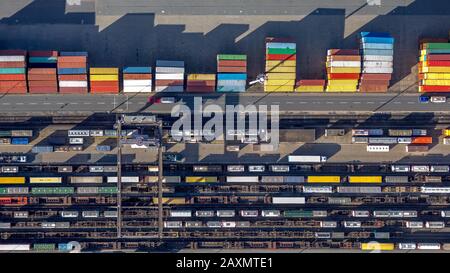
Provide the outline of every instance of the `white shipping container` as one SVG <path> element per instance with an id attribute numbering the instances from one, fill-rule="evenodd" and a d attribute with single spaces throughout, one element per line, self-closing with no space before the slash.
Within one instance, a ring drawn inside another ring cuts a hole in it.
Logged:
<path id="1" fill-rule="evenodd" d="M 303 197 L 273 197 L 272 199 L 272 203 L 275 204 L 305 204 L 305 198 Z"/>
<path id="2" fill-rule="evenodd" d="M 223 85 L 230 86 L 239 86 L 246 85 L 246 80 L 217 80 L 217 86 L 225 86 Z"/>
<path id="3" fill-rule="evenodd" d="M 378 73 L 385 74 L 389 74 L 393 73 L 393 68 L 363 68 L 362 73 L 373 73 L 377 74 Z"/>
<path id="4" fill-rule="evenodd" d="M 185 73 L 185 69 L 182 67 L 156 67 L 156 73 Z"/>
<path id="5" fill-rule="evenodd" d="M 87 81 L 59 81 L 59 86 L 62 87 L 79 87 L 84 88 L 88 86 L 88 85 Z"/>
<path id="6" fill-rule="evenodd" d="M 155 92 L 183 92 L 184 90 L 184 86 L 155 86 Z"/>
<path id="7" fill-rule="evenodd" d="M 375 55 L 364 55 L 363 57 L 363 61 L 388 61 L 392 62 L 393 60 L 393 56 Z"/>
<path id="8" fill-rule="evenodd" d="M 393 67 L 393 63 L 392 62 L 382 61 L 366 61 L 363 63 L 363 67 L 366 68 L 376 67 L 381 68 L 389 68 Z"/>
<path id="9" fill-rule="evenodd" d="M 150 79 L 148 80 L 125 80 L 123 81 L 124 87 L 143 86 L 151 86 L 152 84 L 152 80 Z"/>
<path id="10" fill-rule="evenodd" d="M 329 67 L 361 67 L 361 63 L 358 61 L 333 61 L 329 62 Z"/>
<path id="11" fill-rule="evenodd" d="M 258 183 L 259 181 L 259 177 L 257 176 L 227 176 L 226 178 L 226 182 L 237 183 Z"/>
<path id="12" fill-rule="evenodd" d="M 148 93 L 152 92 L 152 86 L 127 86 L 123 88 L 123 92 L 126 93 Z"/>
<path id="13" fill-rule="evenodd" d="M 139 177 L 137 176 L 122 176 L 121 178 L 121 182 L 124 183 L 139 183 Z M 117 179 L 118 180 L 117 176 L 113 177 L 109 176 L 107 178 L 107 183 L 117 183 Z"/>
<path id="14" fill-rule="evenodd" d="M 388 145 L 367 145 L 367 152 L 389 152 L 390 149 Z"/>
<path id="15" fill-rule="evenodd" d="M 81 136 L 85 137 L 83 136 L 89 137 L 90 135 L 90 131 L 88 130 L 69 130 L 68 132 L 68 136 L 71 137 L 77 137 Z"/>
<path id="16" fill-rule="evenodd" d="M 182 73 L 171 73 L 165 74 L 159 73 L 158 75 L 158 72 L 155 76 L 156 80 L 184 80 L 184 74 Z"/>
<path id="17" fill-rule="evenodd" d="M 13 55 L 14 56 L 0 56 L 0 62 L 24 62 L 25 60 L 25 56 L 19 56 L 21 55 L 17 56 Z"/>
<path id="18" fill-rule="evenodd" d="M 0 251 L 29 251 L 30 249 L 30 245 L 28 244 L 0 244 Z"/>

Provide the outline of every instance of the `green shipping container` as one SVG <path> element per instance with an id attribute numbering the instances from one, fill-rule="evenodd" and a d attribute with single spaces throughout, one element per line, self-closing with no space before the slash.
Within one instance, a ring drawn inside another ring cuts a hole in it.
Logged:
<path id="1" fill-rule="evenodd" d="M 0 74 L 25 74 L 25 68 L 0 68 Z"/>
<path id="2" fill-rule="evenodd" d="M 74 192 L 74 188 L 72 187 L 53 187 L 55 188 L 49 187 L 40 187 L 38 188 L 32 188 L 31 191 L 32 194 L 73 194 Z"/>
<path id="3" fill-rule="evenodd" d="M 291 211 L 284 211 L 284 216 L 287 217 L 295 217 L 299 218 L 308 217 L 313 217 L 313 212 L 311 211 L 293 210 L 289 210 Z"/>
<path id="4" fill-rule="evenodd" d="M 11 135 L 11 131 L 7 130 L 1 130 L 0 133 L 0 137 L 10 137 Z"/>
<path id="5" fill-rule="evenodd" d="M 8 194 L 8 192 L 7 188 L 0 188 L 0 194 Z"/>
<path id="6" fill-rule="evenodd" d="M 289 54 L 291 55 L 296 54 L 296 49 L 292 49 L 286 48 L 287 49 L 279 48 L 268 48 L 267 51 L 268 54 Z"/>
<path id="7" fill-rule="evenodd" d="M 40 251 L 51 251 L 55 250 L 55 244 L 35 243 L 37 244 L 33 244 L 33 250 Z"/>
<path id="8" fill-rule="evenodd" d="M 450 43 L 427 43 L 425 46 L 426 49 L 450 49 Z"/>
<path id="9" fill-rule="evenodd" d="M 117 188 L 115 187 L 99 187 L 98 189 L 98 193 L 110 194 L 114 194 L 117 193 Z"/>
<path id="10" fill-rule="evenodd" d="M 56 63 L 57 61 L 57 57 L 30 57 L 29 59 L 29 63 Z"/>
<path id="11" fill-rule="evenodd" d="M 246 55 L 232 54 L 218 54 L 217 57 L 218 60 L 247 60 L 247 56 Z"/>
<path id="12" fill-rule="evenodd" d="M 450 54 L 450 48 L 448 49 L 426 49 L 426 53 L 429 54 Z"/>

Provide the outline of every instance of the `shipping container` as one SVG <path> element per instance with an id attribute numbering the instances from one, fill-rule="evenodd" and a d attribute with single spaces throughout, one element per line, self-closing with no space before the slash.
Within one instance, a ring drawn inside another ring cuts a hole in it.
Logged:
<path id="1" fill-rule="evenodd" d="M 307 183 L 340 183 L 341 181 L 341 177 L 339 176 L 308 176 L 307 179 Z"/>
<path id="2" fill-rule="evenodd" d="M 351 183 L 382 183 L 382 176 L 348 176 L 348 182 Z"/>

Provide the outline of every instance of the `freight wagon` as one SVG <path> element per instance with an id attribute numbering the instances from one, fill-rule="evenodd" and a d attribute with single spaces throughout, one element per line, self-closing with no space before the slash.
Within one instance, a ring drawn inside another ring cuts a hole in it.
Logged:
<path id="1" fill-rule="evenodd" d="M 89 137 L 90 135 L 90 131 L 88 130 L 69 130 L 68 133 L 68 137 Z"/>
<path id="2" fill-rule="evenodd" d="M 308 156 L 299 156 L 292 155 L 288 156 L 288 162 L 297 163 L 322 163 L 327 161 L 327 157 L 323 156 L 312 156 L 314 155 Z"/>
<path id="3" fill-rule="evenodd" d="M 307 179 L 307 183 L 340 183 L 341 181 L 341 177 L 339 176 L 308 176 Z"/>
<path id="4" fill-rule="evenodd" d="M 102 183 L 103 181 L 103 177 L 101 176 L 70 176 L 69 178 L 69 182 L 75 184 L 93 184 Z"/>
<path id="5" fill-rule="evenodd" d="M 185 211 L 170 211 L 170 217 L 192 217 L 192 212 L 187 210 Z"/>
<path id="6" fill-rule="evenodd" d="M 409 177 L 407 176 L 385 176 L 384 178 L 386 183 L 408 183 L 409 181 Z"/>
<path id="7" fill-rule="evenodd" d="M 62 183 L 62 178 L 60 177 L 31 177 L 30 176 L 29 181 L 31 184 L 36 183 L 48 184 L 52 183 Z"/>
<path id="8" fill-rule="evenodd" d="M 122 176 L 121 178 L 121 182 L 124 183 L 139 183 L 139 177 L 137 176 Z M 113 177 L 109 176 L 107 178 L 107 183 L 117 183 L 118 181 L 118 177 L 116 176 Z"/>
<path id="9" fill-rule="evenodd" d="M 25 177 L 0 177 L 0 184 L 25 184 Z"/>
<path id="10" fill-rule="evenodd" d="M 275 204 L 305 204 L 306 202 L 304 197 L 272 197 L 272 203 Z"/>
<path id="11" fill-rule="evenodd" d="M 391 251 L 395 249 L 395 245 L 392 243 L 362 243 L 361 246 L 361 250 L 368 250 L 373 251 L 377 250 L 382 251 Z"/>
<path id="12" fill-rule="evenodd" d="M 331 186 L 303 186 L 302 189 L 303 192 L 306 193 L 333 193 L 333 187 Z"/>
<path id="13" fill-rule="evenodd" d="M 226 182 L 231 183 L 258 183 L 259 181 L 259 177 L 257 176 L 227 176 L 226 178 Z"/>
<path id="14" fill-rule="evenodd" d="M 186 183 L 214 183 L 218 182 L 218 177 L 214 177 L 210 176 L 201 177 L 187 176 L 185 179 Z"/>
<path id="15" fill-rule="evenodd" d="M 348 182 L 351 183 L 382 183 L 382 177 L 380 176 L 349 176 L 348 178 Z"/>
<path id="16" fill-rule="evenodd" d="M 19 167 L 15 166 L 3 166 L 1 167 L 0 168 L 0 173 L 18 173 L 19 171 Z"/>

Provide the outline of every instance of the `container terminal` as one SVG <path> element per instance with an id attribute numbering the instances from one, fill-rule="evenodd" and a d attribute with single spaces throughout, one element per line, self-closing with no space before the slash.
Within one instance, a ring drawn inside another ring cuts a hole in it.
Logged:
<path id="1" fill-rule="evenodd" d="M 450 83 L 449 15 L 439 4 L 427 5 L 422 0 L 399 4 L 389 0 L 376 9 L 366 5 L 342 3 L 332 8 L 324 1 L 297 4 L 281 0 L 278 7 L 252 4 L 241 8 L 216 3 L 189 13 L 175 1 L 156 2 L 143 7 L 141 1 L 122 1 L 86 0 L 75 6 L 71 1 L 20 1 L 0 5 L 0 160 L 0 252 L 152 252 L 263 251 L 292 252 L 375 251 L 398 252 L 444 252 L 450 250 L 450 113 L 447 99 Z M 203 132 L 183 129 L 181 140 L 170 130 L 178 120 L 170 115 L 175 106 L 192 106 L 199 101 L 202 107 L 236 105 L 279 106 L 279 143 L 276 148 L 260 131 L 226 131 L 233 139 L 209 140 Z M 187 26 L 202 31 L 221 20 L 225 23 L 201 35 L 176 26 L 177 20 L 184 20 Z M 197 16 L 203 16 L 205 24 L 200 26 L 192 21 Z M 237 24 L 229 19 L 237 16 L 249 24 Z M 318 25 L 322 33 L 311 34 L 311 25 Z M 37 11 L 48 13 L 48 17 L 36 16 Z M 224 12 L 210 18 L 221 6 Z M 276 21 L 267 21 L 267 15 L 276 16 Z"/>

